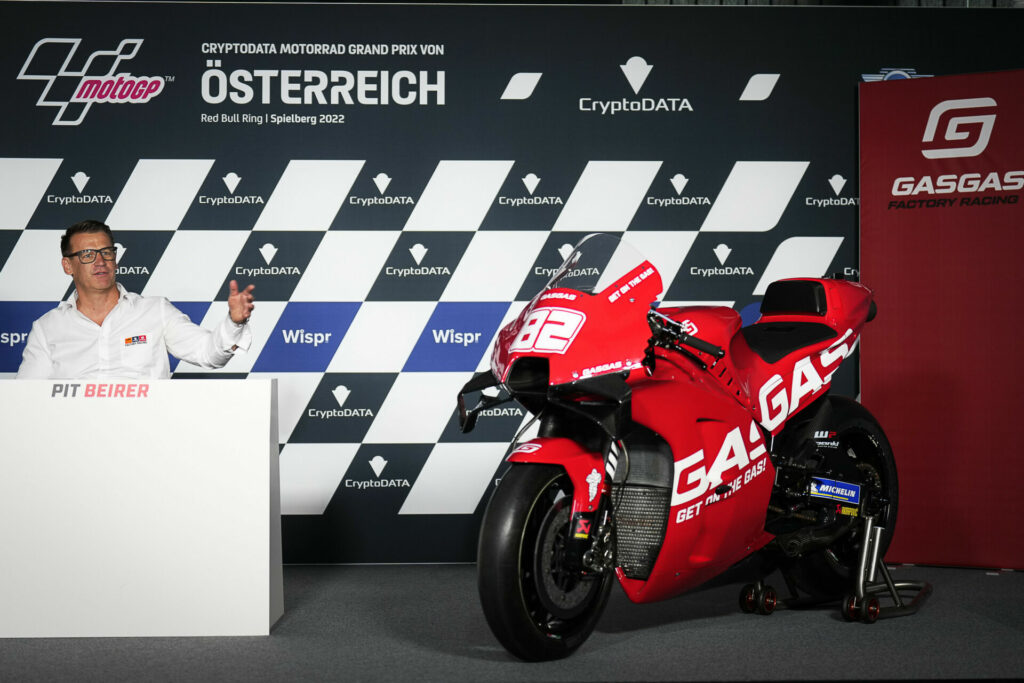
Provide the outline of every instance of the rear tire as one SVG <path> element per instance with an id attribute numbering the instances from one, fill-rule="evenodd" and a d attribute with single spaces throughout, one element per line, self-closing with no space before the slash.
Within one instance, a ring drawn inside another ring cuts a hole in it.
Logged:
<path id="1" fill-rule="evenodd" d="M 526 661 L 552 660 L 567 656 L 579 647 L 594 629 L 605 607 L 614 577 L 610 571 L 593 577 L 562 570 L 563 544 L 569 533 L 569 518 L 572 501 L 572 483 L 562 468 L 548 465 L 516 464 L 504 475 L 487 508 L 481 526 L 478 548 L 478 588 L 485 617 L 494 635 L 509 652 Z"/>
<path id="2" fill-rule="evenodd" d="M 880 425 L 865 408 L 851 399 L 840 397 L 828 397 L 833 411 L 834 427 L 840 446 L 831 458 L 853 458 L 856 469 L 862 474 L 861 485 L 861 512 L 875 515 L 875 525 L 884 528 L 879 549 L 879 558 L 883 557 L 890 543 L 896 521 L 898 502 L 898 482 L 895 462 L 892 449 Z M 855 522 L 848 532 L 828 545 L 796 560 L 789 569 L 789 574 L 801 591 L 820 601 L 836 599 L 851 592 L 863 542 L 861 523 Z"/>

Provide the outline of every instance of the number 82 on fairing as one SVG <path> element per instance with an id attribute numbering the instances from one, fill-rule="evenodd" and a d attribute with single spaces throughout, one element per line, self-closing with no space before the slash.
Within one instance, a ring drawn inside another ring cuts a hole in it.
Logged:
<path id="1" fill-rule="evenodd" d="M 586 316 L 578 311 L 569 309 L 552 307 L 553 308 L 537 308 L 528 317 L 515 340 L 511 343 L 509 350 L 513 352 L 532 351 L 563 354 L 568 349 L 585 322 Z"/>

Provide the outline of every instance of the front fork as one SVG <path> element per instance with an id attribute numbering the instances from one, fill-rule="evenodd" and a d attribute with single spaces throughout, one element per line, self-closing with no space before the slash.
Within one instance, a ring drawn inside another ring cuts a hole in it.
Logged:
<path id="1" fill-rule="evenodd" d="M 599 574 L 614 570 L 614 510 L 611 485 L 618 463 L 620 450 L 613 445 L 604 456 L 596 452 L 587 450 L 573 440 L 563 437 L 539 437 L 518 446 L 508 458 L 509 462 L 557 465 L 565 470 L 573 484 L 573 498 L 569 526 L 567 530 L 564 548 L 563 567 L 568 571 Z"/>
<path id="2" fill-rule="evenodd" d="M 612 485 L 620 462 L 624 460 L 625 449 L 621 442 L 611 442 L 604 457 L 605 471 L 606 475 L 602 483 L 602 493 L 597 517 L 598 523 L 596 530 L 591 534 L 589 547 L 583 550 L 582 558 L 583 571 L 602 575 L 606 572 L 613 572 L 615 568 L 615 504 Z"/>
<path id="3" fill-rule="evenodd" d="M 602 522 L 598 527 L 596 533 L 592 535 L 590 547 L 583 551 L 582 558 L 582 568 L 585 572 L 589 572 L 600 575 L 614 570 L 615 560 L 613 518 L 610 494 L 604 499 L 610 504 L 603 506 Z"/>

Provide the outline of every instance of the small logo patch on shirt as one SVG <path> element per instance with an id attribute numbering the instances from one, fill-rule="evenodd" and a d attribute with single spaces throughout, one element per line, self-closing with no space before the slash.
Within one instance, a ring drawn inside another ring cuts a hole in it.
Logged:
<path id="1" fill-rule="evenodd" d="M 139 344 L 143 344 L 147 343 L 147 339 L 146 335 L 139 335 L 126 338 L 124 342 L 125 346 L 130 346 Z"/>

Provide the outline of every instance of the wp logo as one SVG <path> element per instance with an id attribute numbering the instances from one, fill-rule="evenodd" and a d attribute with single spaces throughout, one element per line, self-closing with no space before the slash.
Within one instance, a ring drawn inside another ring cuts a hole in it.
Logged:
<path id="1" fill-rule="evenodd" d="M 122 70 L 122 63 L 130 60 L 137 55 L 143 43 L 142 39 L 123 39 L 115 50 L 98 50 L 83 58 L 77 54 L 81 38 L 43 38 L 35 44 L 17 76 L 18 80 L 38 80 L 44 83 L 43 90 L 35 106 L 57 108 L 52 125 L 75 126 L 82 122 L 94 103 L 145 103 L 161 93 L 166 83 L 163 77 L 134 76 Z"/>
<path id="2" fill-rule="evenodd" d="M 931 110 L 922 140 L 923 143 L 933 143 L 921 150 L 924 157 L 931 159 L 969 157 L 978 156 L 986 149 L 994 126 L 996 115 L 993 110 L 996 106 L 996 101 L 990 97 L 941 101 Z M 941 136 L 936 140 L 937 132 Z"/>

